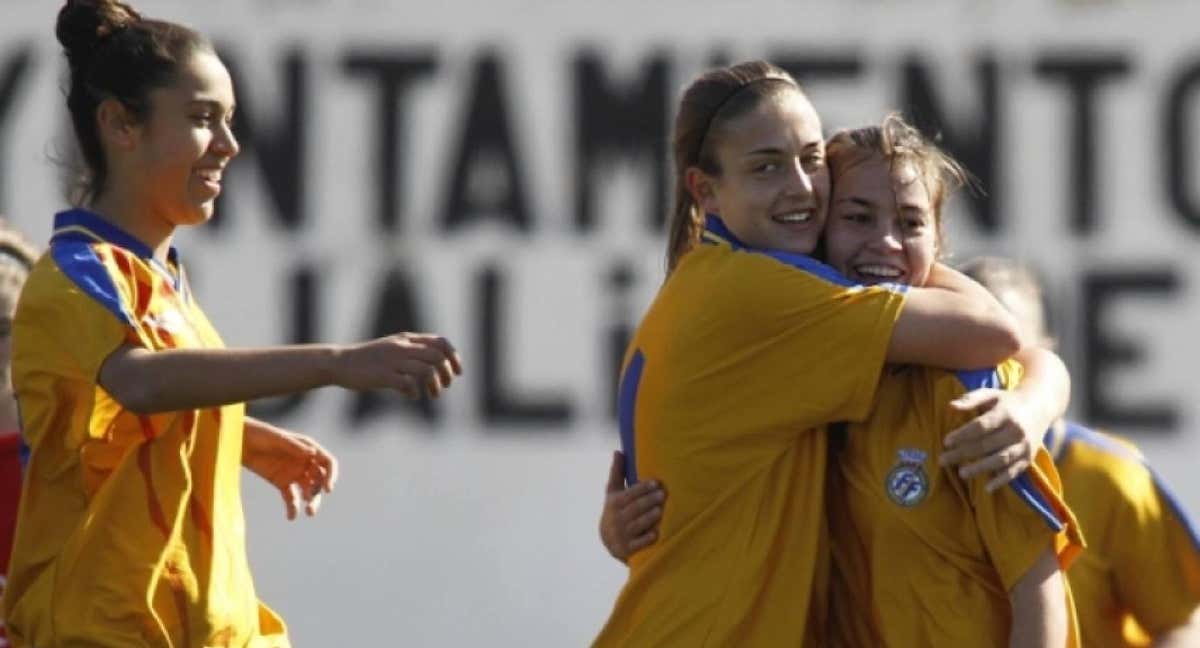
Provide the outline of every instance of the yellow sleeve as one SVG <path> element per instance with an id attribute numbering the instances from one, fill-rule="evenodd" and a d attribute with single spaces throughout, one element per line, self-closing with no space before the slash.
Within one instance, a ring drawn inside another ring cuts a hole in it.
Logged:
<path id="1" fill-rule="evenodd" d="M 759 253 L 734 253 L 738 266 L 717 273 L 718 298 L 726 302 L 724 309 L 709 301 L 707 308 L 720 312 L 713 334 L 727 340 L 731 352 L 708 369 L 729 389 L 745 390 L 743 409 L 780 410 L 780 423 L 799 422 L 815 425 L 839 420 L 860 421 L 869 413 L 895 323 L 904 304 L 905 294 L 903 287 L 852 285 L 822 265 L 801 256 L 813 266 L 795 265 Z"/>
<path id="2" fill-rule="evenodd" d="M 1061 481 L 1052 459 L 1044 448 L 1039 447 L 1034 463 L 1023 475 L 995 493 L 988 493 L 985 487 L 989 477 L 985 475 L 973 478 L 967 485 L 978 529 L 984 544 L 1006 590 L 1010 590 L 1033 565 L 1048 546 L 1053 546 L 1064 571 L 1083 548 L 1083 538 L 1078 524 L 1063 498 Z M 1021 365 L 1011 360 L 1004 363 L 988 376 L 986 372 L 959 372 L 960 380 L 966 390 L 987 386 L 1010 389 L 1020 380 Z M 951 422 L 942 429 L 950 430 L 971 420 L 974 413 L 953 413 Z"/>
<path id="3" fill-rule="evenodd" d="M 1113 568 L 1115 585 L 1119 598 L 1133 614 L 1139 624 L 1153 636 L 1186 622 L 1200 604 L 1200 538 L 1195 527 L 1172 495 L 1147 467 L 1145 479 L 1125 480 L 1125 497 L 1115 501 L 1114 527 L 1119 530 L 1120 540 L 1114 544 Z"/>
<path id="4" fill-rule="evenodd" d="M 145 345 L 134 316 L 135 283 L 111 263 L 111 251 L 98 246 L 79 244 L 65 244 L 56 247 L 42 259 L 32 273 L 22 294 L 14 324 L 14 337 L 22 334 L 31 343 L 22 345 L 22 360 L 38 358 L 39 369 L 62 376 L 95 381 L 104 360 L 124 342 Z"/>

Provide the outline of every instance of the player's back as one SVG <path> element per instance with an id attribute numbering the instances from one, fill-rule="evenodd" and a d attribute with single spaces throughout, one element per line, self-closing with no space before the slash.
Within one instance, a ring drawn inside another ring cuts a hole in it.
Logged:
<path id="1" fill-rule="evenodd" d="M 1084 646 L 1100 648 L 1119 648 L 1151 645 L 1150 636 L 1185 622 L 1200 603 L 1200 536 L 1174 497 L 1157 478 L 1135 446 L 1123 439 L 1068 422 L 1048 432 L 1045 444 L 1055 456 L 1067 499 L 1087 535 L 1088 548 L 1067 573 L 1077 603 Z"/>
<path id="2" fill-rule="evenodd" d="M 820 625 L 806 619 L 823 617 L 827 557 L 822 513 L 826 439 L 813 428 L 831 419 L 864 417 L 903 296 L 886 288 L 852 289 L 821 275 L 818 263 L 807 269 L 767 255 L 716 244 L 690 251 L 663 287 L 633 339 L 622 380 L 620 410 L 631 479 L 655 479 L 664 483 L 671 501 L 662 519 L 659 542 L 630 558 L 630 577 L 596 645 L 810 645 L 819 640 Z M 814 583 L 821 596 L 811 599 Z"/>

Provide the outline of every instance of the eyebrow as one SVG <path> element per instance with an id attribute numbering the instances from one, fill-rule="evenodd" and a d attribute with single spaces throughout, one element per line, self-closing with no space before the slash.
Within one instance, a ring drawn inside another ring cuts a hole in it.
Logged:
<path id="1" fill-rule="evenodd" d="M 851 197 L 837 199 L 836 203 L 840 203 L 849 202 L 859 206 L 871 208 L 876 206 L 874 202 L 864 198 L 851 196 Z"/>
<path id="2" fill-rule="evenodd" d="M 187 102 L 191 106 L 201 106 L 221 112 L 225 111 L 225 107 L 218 101 L 213 99 L 194 99 Z M 228 108 L 227 112 L 234 113 L 236 109 L 236 104 L 232 104 Z"/>
<path id="3" fill-rule="evenodd" d="M 773 146 L 769 146 L 748 151 L 742 156 L 747 157 L 769 155 L 785 155 L 786 153 L 783 149 Z M 800 150 L 805 151 L 820 147 L 821 142 L 815 141 L 803 146 Z"/>

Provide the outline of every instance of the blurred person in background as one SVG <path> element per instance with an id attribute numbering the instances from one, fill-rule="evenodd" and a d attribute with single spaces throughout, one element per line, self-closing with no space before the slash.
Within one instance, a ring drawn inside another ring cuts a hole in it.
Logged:
<path id="1" fill-rule="evenodd" d="M 12 389 L 10 360 L 13 317 L 21 289 L 37 257 L 37 252 L 23 237 L 0 218 L 0 597 L 3 593 L 16 523 L 21 484 L 22 460 L 25 449 L 20 436 L 17 403 Z M 9 645 L 6 640 L 3 619 L 0 619 L 0 648 Z"/>
<path id="2" fill-rule="evenodd" d="M 30 446 L 3 609 L 11 641 L 17 646 L 226 646 L 276 648 L 291 645 L 281 618 L 257 599 L 246 552 L 239 474 L 243 465 L 279 489 L 290 519 L 302 505 L 310 516 L 337 479 L 334 458 L 311 439 L 244 415 L 244 401 L 331 385 L 357 389 L 391 388 L 410 396 L 438 396 L 462 370 L 455 350 L 439 336 L 402 333 L 355 345 L 309 345 L 228 350 L 197 303 L 172 240 L 177 227 L 203 224 L 211 218 L 225 167 L 240 150 L 230 128 L 236 100 L 229 74 L 208 39 L 181 24 L 144 18 L 127 4 L 113 0 L 72 0 L 60 10 L 55 30 L 70 67 L 67 107 L 88 175 L 77 208 L 56 214 L 49 250 L 34 264 L 21 294 L 13 324 L 12 373 L 25 442 Z"/>
<path id="3" fill-rule="evenodd" d="M 1119 648 L 1139 646 L 1200 647 L 1200 537 L 1198 529 L 1134 444 L 1120 437 L 1094 430 L 1076 422 L 1059 418 L 1048 429 L 1044 441 L 1059 468 L 1066 498 L 1086 534 L 1088 548 L 1067 572 L 1079 615 L 1083 643 L 1090 648 Z M 1015 314 L 1028 337 L 1051 349 L 1056 345 L 1048 330 L 1041 287 L 1032 271 L 1018 262 L 998 257 L 983 257 L 964 264 L 963 271 L 986 287 Z"/>

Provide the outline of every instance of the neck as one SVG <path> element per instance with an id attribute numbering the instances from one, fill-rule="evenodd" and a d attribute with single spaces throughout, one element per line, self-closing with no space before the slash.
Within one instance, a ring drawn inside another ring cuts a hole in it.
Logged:
<path id="1" fill-rule="evenodd" d="M 95 213 L 139 240 L 152 250 L 154 258 L 165 264 L 175 227 L 172 223 L 155 215 L 154 212 L 138 201 L 130 200 L 127 193 L 116 191 L 109 191 L 92 202 L 91 209 Z"/>

